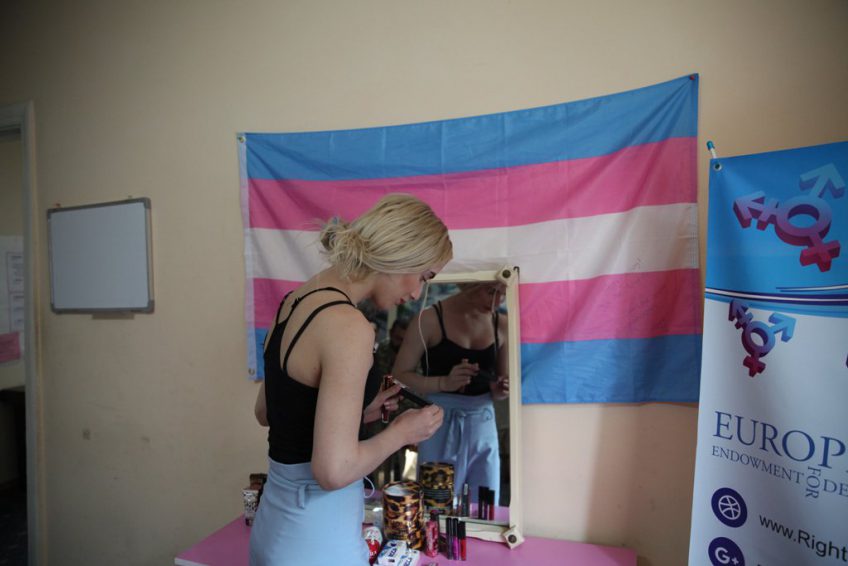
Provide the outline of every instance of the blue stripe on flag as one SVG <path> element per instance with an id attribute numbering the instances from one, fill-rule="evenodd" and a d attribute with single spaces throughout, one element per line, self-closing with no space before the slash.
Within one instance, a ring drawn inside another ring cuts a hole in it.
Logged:
<path id="1" fill-rule="evenodd" d="M 570 342 L 521 344 L 523 403 L 581 403 L 658 401 L 663 402 L 697 402 L 699 394 L 701 335 L 677 335 L 652 338 L 578 341 Z"/>
<path id="2" fill-rule="evenodd" d="M 254 328 L 254 345 L 257 356 L 257 363 L 255 379 L 260 380 L 264 379 L 264 362 L 263 360 L 264 342 L 269 329 L 264 328 Z"/>
<path id="3" fill-rule="evenodd" d="M 248 176 L 254 179 L 296 179 L 320 181 L 399 177 L 440 174 L 525 165 L 606 155 L 630 146 L 661 141 L 668 138 L 697 136 L 698 76 L 694 75 L 622 93 L 538 108 L 466 118 L 387 127 L 318 132 L 247 134 Z"/>

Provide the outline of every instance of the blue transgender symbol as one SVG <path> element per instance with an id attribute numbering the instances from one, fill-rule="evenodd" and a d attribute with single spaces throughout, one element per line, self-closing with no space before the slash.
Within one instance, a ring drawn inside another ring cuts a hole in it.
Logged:
<path id="1" fill-rule="evenodd" d="M 824 198 L 828 192 L 835 198 L 841 198 L 845 192 L 845 183 L 832 163 L 800 175 L 799 187 L 801 191 L 810 193 L 789 199 L 781 203 L 776 198 L 767 198 L 762 190 L 738 198 L 734 201 L 733 209 L 738 221 L 743 228 L 751 227 L 752 219 L 757 218 L 756 229 L 764 230 L 773 223 L 776 234 L 782 241 L 791 245 L 806 247 L 800 254 L 800 262 L 802 266 L 816 264 L 821 272 L 830 271 L 833 258 L 839 257 L 841 244 L 838 240 L 824 241 L 831 227 L 833 216 L 831 207 Z M 812 218 L 810 225 L 800 225 L 793 223 L 793 219 L 804 216 Z"/>
<path id="2" fill-rule="evenodd" d="M 748 305 L 734 298 L 730 303 L 728 320 L 735 321 L 735 327 L 743 329 L 741 340 L 744 348 L 748 354 L 743 361 L 743 366 L 748 368 L 750 378 L 762 372 L 767 365 L 759 359 L 769 353 L 777 343 L 776 336 L 780 335 L 781 341 L 787 342 L 792 338 L 796 319 L 780 313 L 772 313 L 769 318 L 770 326 L 764 322 L 753 320 L 753 315 L 748 312 Z"/>

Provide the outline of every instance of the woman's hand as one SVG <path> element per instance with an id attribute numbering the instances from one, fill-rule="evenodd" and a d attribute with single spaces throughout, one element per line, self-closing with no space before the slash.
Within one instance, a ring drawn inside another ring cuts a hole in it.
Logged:
<path id="1" fill-rule="evenodd" d="M 385 407 L 389 412 L 393 412 L 397 410 L 399 405 L 399 394 L 401 386 L 396 384 L 385 390 L 380 390 L 372 402 L 367 406 L 363 412 L 363 422 L 368 423 L 373 422 L 381 418 L 382 408 Z"/>
<path id="2" fill-rule="evenodd" d="M 499 376 L 496 382 L 492 384 L 491 388 L 492 396 L 494 400 L 501 400 L 505 399 L 509 397 L 509 376 Z"/>
<path id="3" fill-rule="evenodd" d="M 439 391 L 448 392 L 459 390 L 471 382 L 472 377 L 478 373 L 480 365 L 468 363 L 465 359 L 462 362 L 454 366 L 448 376 L 439 376 Z"/>
<path id="4" fill-rule="evenodd" d="M 397 429 L 405 440 L 405 445 L 412 444 L 416 444 L 429 438 L 435 433 L 442 424 L 444 416 L 443 409 L 436 405 L 431 405 L 418 409 L 410 409 L 397 416 L 392 422 L 391 426 Z"/>

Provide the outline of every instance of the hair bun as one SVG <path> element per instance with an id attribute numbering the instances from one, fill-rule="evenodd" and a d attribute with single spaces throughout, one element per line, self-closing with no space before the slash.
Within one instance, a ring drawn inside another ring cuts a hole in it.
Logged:
<path id="1" fill-rule="evenodd" d="M 445 226 L 428 205 L 413 196 L 405 194 L 389 194 L 380 199 L 374 206 L 352 222 L 347 223 L 336 217 L 329 220 L 321 231 L 320 240 L 324 249 L 324 254 L 330 264 L 338 268 L 343 277 L 353 280 L 360 280 L 372 273 L 396 274 L 413 273 L 447 262 L 452 256 L 452 246 Z"/>
<path id="2" fill-rule="evenodd" d="M 325 225 L 321 232 L 320 240 L 323 247 L 327 252 L 332 252 L 336 244 L 338 234 L 348 229 L 348 223 L 337 216 L 330 219 Z"/>

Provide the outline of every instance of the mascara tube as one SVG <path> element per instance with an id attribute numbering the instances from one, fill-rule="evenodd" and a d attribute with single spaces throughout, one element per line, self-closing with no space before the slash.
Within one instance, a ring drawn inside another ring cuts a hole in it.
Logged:
<path id="1" fill-rule="evenodd" d="M 464 483 L 462 488 L 461 503 L 461 515 L 464 517 L 468 517 L 470 514 L 469 487 L 468 483 Z"/>
<path id="2" fill-rule="evenodd" d="M 384 391 L 392 387 L 394 381 L 392 375 L 386 373 L 383 378 L 382 388 Z M 389 423 L 389 410 L 383 404 L 381 407 L 381 421 L 384 425 Z"/>

